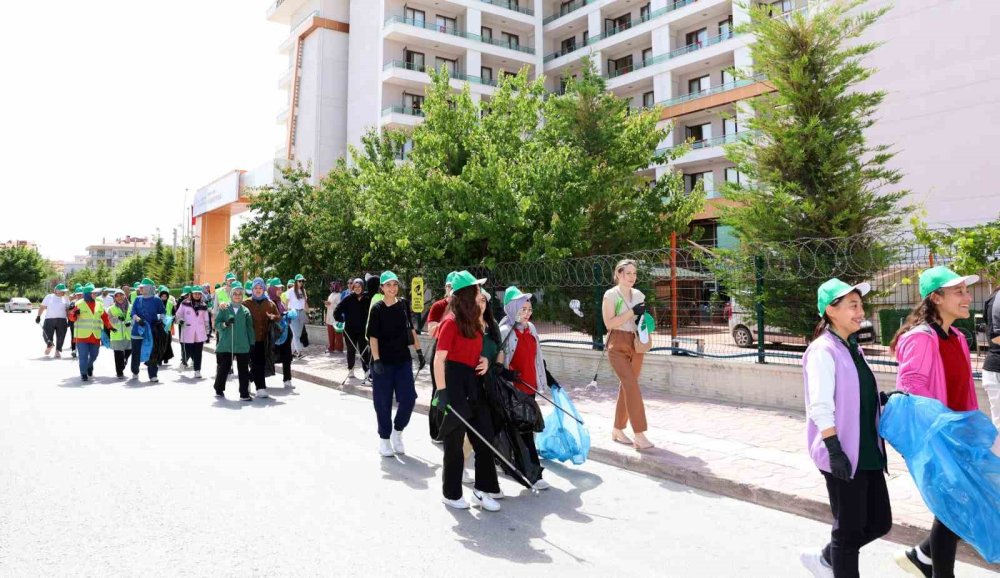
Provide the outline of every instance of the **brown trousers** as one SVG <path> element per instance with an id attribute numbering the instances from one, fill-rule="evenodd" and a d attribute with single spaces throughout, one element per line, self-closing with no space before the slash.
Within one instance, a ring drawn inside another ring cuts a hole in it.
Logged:
<path id="1" fill-rule="evenodd" d="M 344 352 L 344 341 L 343 334 L 335 332 L 334 326 L 328 324 L 327 326 L 328 342 L 328 352 Z"/>
<path id="2" fill-rule="evenodd" d="M 641 433 L 647 431 L 647 424 L 642 396 L 638 382 L 645 354 L 635 352 L 633 343 L 634 333 L 616 330 L 612 330 L 609 335 L 607 356 L 610 364 L 620 380 L 620 386 L 614 422 L 614 428 L 623 430 L 630 421 L 634 433 Z"/>

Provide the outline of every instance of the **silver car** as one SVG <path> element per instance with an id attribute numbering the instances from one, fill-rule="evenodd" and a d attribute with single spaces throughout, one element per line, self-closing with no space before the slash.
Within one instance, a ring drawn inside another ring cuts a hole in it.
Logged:
<path id="1" fill-rule="evenodd" d="M 6 313 L 17 312 L 32 312 L 32 304 L 27 298 L 19 297 L 13 297 L 9 302 L 4 304 L 4 310 Z"/>
<path id="2" fill-rule="evenodd" d="M 754 346 L 755 338 L 757 331 L 757 325 L 751 315 L 737 306 L 731 309 L 727 308 L 728 318 L 728 327 L 736 345 L 742 348 L 748 348 Z M 808 345 L 808 341 L 802 336 L 793 334 L 782 328 L 770 326 L 765 326 L 765 342 L 775 344 Z M 875 341 L 875 335 L 873 324 L 868 320 L 864 320 L 858 333 L 857 338 L 859 343 L 871 343 Z"/>

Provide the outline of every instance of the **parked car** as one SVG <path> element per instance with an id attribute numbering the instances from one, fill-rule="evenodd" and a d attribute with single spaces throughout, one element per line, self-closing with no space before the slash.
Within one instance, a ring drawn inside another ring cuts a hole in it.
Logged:
<path id="1" fill-rule="evenodd" d="M 753 346 L 757 332 L 757 326 L 751 315 L 738 306 L 726 308 L 728 319 L 728 327 L 736 345 L 742 348 L 748 348 Z M 801 336 L 793 334 L 786 329 L 765 325 L 765 341 L 774 344 L 807 345 L 808 341 Z M 873 324 L 867 319 L 862 322 L 857 338 L 859 343 L 872 343 L 876 340 Z"/>
<path id="2" fill-rule="evenodd" d="M 32 304 L 27 298 L 19 297 L 12 297 L 9 302 L 4 304 L 4 312 L 8 313 L 15 312 L 32 312 Z"/>

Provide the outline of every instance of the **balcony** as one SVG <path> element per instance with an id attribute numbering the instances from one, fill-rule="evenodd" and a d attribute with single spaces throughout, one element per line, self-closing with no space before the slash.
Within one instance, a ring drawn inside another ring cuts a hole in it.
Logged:
<path id="1" fill-rule="evenodd" d="M 697 141 L 685 143 L 690 149 L 688 153 L 683 156 L 672 161 L 674 163 L 686 163 L 703 161 L 722 154 L 722 151 L 717 148 L 725 144 L 729 144 L 754 137 L 758 131 L 746 130 L 734 133 Z M 658 148 L 655 152 L 656 155 L 660 155 L 665 154 L 683 145 L 675 145 Z M 699 151 L 704 151 L 700 154 L 699 155 Z"/>
<path id="2" fill-rule="evenodd" d="M 531 8 L 519 6 L 519 2 L 515 0 L 479 0 L 480 2 L 507 9 L 530 16 L 534 16 L 534 10 Z M 531 0 L 526 0 L 524 1 L 531 2 Z"/>
<path id="3" fill-rule="evenodd" d="M 478 34 L 462 31 L 455 27 L 447 26 L 441 26 L 422 20 L 407 18 L 403 16 L 395 15 L 386 19 L 383 26 L 387 27 L 396 24 L 400 24 L 411 27 L 427 30 L 441 34 L 466 39 L 475 42 L 487 44 L 516 51 L 521 53 L 534 55 L 535 51 L 533 47 L 525 46 L 515 43 L 492 38 L 485 38 Z"/>
<path id="4" fill-rule="evenodd" d="M 644 60 L 639 63 L 614 71 L 605 74 L 603 78 L 611 79 L 655 65 L 720 43 L 735 37 L 731 30 L 729 32 L 713 37 L 709 38 L 704 42 L 694 43 L 671 51 L 667 53 L 652 57 Z"/>
<path id="5" fill-rule="evenodd" d="M 747 86 L 762 81 L 766 78 L 764 75 L 757 75 L 752 77 L 724 84 L 704 90 L 683 95 L 655 103 L 659 106 L 668 107 L 688 102 L 697 99 Z"/>
<path id="6" fill-rule="evenodd" d="M 288 24 L 295 11 L 305 4 L 305 0 L 277 0 L 268 8 L 266 17 L 270 22 Z"/>
<path id="7" fill-rule="evenodd" d="M 420 75 L 409 75 L 404 79 L 411 82 L 415 81 L 421 84 L 426 84 L 430 83 L 430 77 L 428 72 L 432 67 L 427 66 L 401 60 L 393 60 L 383 65 L 383 73 L 391 73 L 394 71 L 411 71 Z M 484 79 L 480 77 L 448 70 L 449 78 L 461 82 L 467 82 L 475 86 L 496 87 L 496 80 L 492 79 Z M 461 89 L 461 85 L 452 84 L 453 87 Z M 383 80 L 388 80 L 384 74 Z M 488 94 L 493 94 L 487 88 Z"/>
<path id="8" fill-rule="evenodd" d="M 383 118 L 392 114 L 400 114 L 410 116 L 421 117 L 425 116 L 422 110 L 418 108 L 397 105 L 393 105 L 383 109 L 381 115 Z"/>

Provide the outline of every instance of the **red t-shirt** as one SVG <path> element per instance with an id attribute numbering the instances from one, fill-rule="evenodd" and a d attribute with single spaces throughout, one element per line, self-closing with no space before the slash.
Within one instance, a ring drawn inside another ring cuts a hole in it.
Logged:
<path id="1" fill-rule="evenodd" d="M 946 339 L 942 339 L 942 333 L 938 332 L 939 350 L 943 363 L 948 401 L 947 406 L 954 411 L 969 411 L 977 408 L 969 406 L 968 401 L 970 397 L 968 393 L 971 381 L 971 367 L 970 360 L 966 356 L 959 340 L 964 338 L 952 333 Z"/>
<path id="2" fill-rule="evenodd" d="M 477 332 L 477 337 L 472 339 L 464 337 L 460 331 L 453 315 L 448 314 L 437 328 L 437 351 L 447 351 L 446 360 L 461 363 L 473 368 L 477 366 L 482 352 L 483 334 Z"/>
<path id="3" fill-rule="evenodd" d="M 510 369 L 519 373 L 520 380 L 537 389 L 536 359 L 537 355 L 537 338 L 527 330 L 515 330 L 516 336 L 518 340 L 516 349 L 509 364 Z M 535 393 L 532 389 L 516 381 L 515 386 L 524 393 L 531 394 Z"/>
<path id="4" fill-rule="evenodd" d="M 441 299 L 432 304 L 429 310 L 426 323 L 440 323 L 444 316 L 447 309 L 448 303 L 448 299 Z M 437 333 L 435 332 L 432 336 L 433 336 Z"/>

